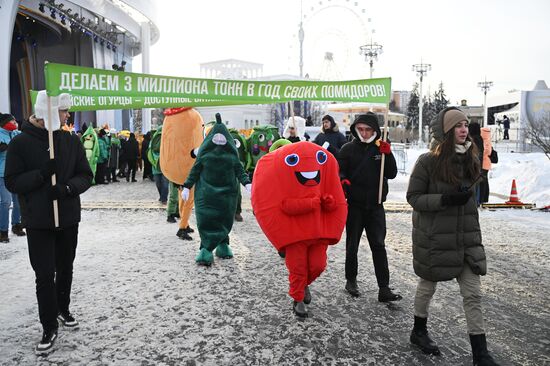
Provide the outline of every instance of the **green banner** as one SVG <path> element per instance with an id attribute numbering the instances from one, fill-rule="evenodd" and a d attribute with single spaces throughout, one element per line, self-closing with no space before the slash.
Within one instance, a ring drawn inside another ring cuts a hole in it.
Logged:
<path id="1" fill-rule="evenodd" d="M 52 63 L 47 63 L 45 67 L 46 89 L 49 95 L 55 96 L 65 92 L 73 96 L 74 110 L 126 109 L 189 106 L 213 106 L 243 104 L 268 104 L 299 100 L 350 102 L 363 102 L 388 104 L 391 96 L 391 78 L 383 78 L 347 81 L 266 81 L 229 80 L 186 78 L 143 74 L 115 71 Z"/>
<path id="2" fill-rule="evenodd" d="M 67 92 L 71 97 L 71 112 L 95 110 L 132 109 L 169 107 L 185 107 L 189 106 L 194 107 L 220 106 L 229 105 L 258 104 L 265 104 L 265 102 L 244 101 L 202 100 L 190 98 L 180 98 L 162 99 L 162 105 L 150 105 L 144 106 L 144 97 L 95 96 L 86 96 L 76 95 L 71 92 Z M 38 92 L 34 90 L 29 90 L 32 105 L 34 106 Z"/>

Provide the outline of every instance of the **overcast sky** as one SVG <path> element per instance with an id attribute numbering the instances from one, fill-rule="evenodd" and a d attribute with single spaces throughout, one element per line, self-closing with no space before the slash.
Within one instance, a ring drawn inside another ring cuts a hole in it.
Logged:
<path id="1" fill-rule="evenodd" d="M 304 40 L 304 73 L 316 78 L 330 75 L 346 79 L 369 78 L 369 67 L 359 52 L 359 46 L 372 40 L 383 45 L 383 52 L 375 63 L 374 77 L 391 77 L 393 90 L 410 90 L 417 77 L 411 66 L 422 61 L 433 66 L 424 82 L 424 92 L 433 92 L 442 80 L 448 96 L 453 104 L 464 98 L 472 105 L 482 105 L 482 93 L 476 84 L 486 78 L 495 84 L 488 93 L 503 94 L 512 89 L 530 90 L 540 78 L 550 84 L 550 0 L 466 0 L 458 1 L 436 0 L 404 0 L 382 1 L 348 0 L 303 0 Z M 200 77 L 199 63 L 231 58 L 262 63 L 264 76 L 278 74 L 299 74 L 299 54 L 298 29 L 300 18 L 300 0 L 231 0 L 225 1 L 203 0 L 157 0 L 157 8 L 161 35 L 159 41 L 151 47 L 151 73 L 176 76 Z M 324 52 L 334 52 L 334 62 L 324 62 Z M 139 57 L 134 60 L 134 72 L 142 71 Z"/>

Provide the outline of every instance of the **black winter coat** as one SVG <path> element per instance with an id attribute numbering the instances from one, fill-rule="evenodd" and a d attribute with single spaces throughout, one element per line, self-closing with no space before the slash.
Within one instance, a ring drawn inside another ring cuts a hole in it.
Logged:
<path id="1" fill-rule="evenodd" d="M 413 208 L 413 265 L 415 273 L 422 278 L 434 282 L 454 279 L 460 275 L 465 264 L 469 264 L 474 274 L 485 275 L 487 269 L 477 207 L 475 200 L 472 196 L 464 206 L 443 206 L 441 200 L 442 194 L 457 192 L 457 187 L 440 181 L 435 178 L 436 157 L 431 153 L 425 153 L 418 158 L 410 178 L 407 193 L 407 200 Z M 464 166 L 465 158 L 463 154 L 457 154 L 453 162 L 453 169 L 462 172 Z M 462 186 L 469 186 L 474 182 L 470 179 L 463 178 Z"/>
<path id="2" fill-rule="evenodd" d="M 329 142 L 330 146 L 326 149 L 330 152 L 336 157 L 343 145 L 347 143 L 347 139 L 343 134 L 338 131 L 338 127 L 336 126 L 329 130 L 324 130 L 316 136 L 313 142 L 318 145 L 322 146 L 325 142 Z"/>
<path id="3" fill-rule="evenodd" d="M 341 179 L 345 179 L 349 180 L 351 184 L 349 192 L 347 196 L 348 203 L 360 207 L 371 207 L 378 204 L 378 197 L 382 155 L 374 142 L 368 143 L 362 143 L 358 139 L 354 139 L 353 141 L 345 144 L 340 151 L 338 158 Z M 382 202 L 385 202 L 388 191 L 388 185 L 387 180 L 395 178 L 397 174 L 397 167 L 395 158 L 392 153 L 385 157 L 384 177 L 383 184 Z"/>
<path id="4" fill-rule="evenodd" d="M 51 189 L 51 180 L 42 178 L 40 170 L 49 160 L 48 130 L 39 128 L 26 121 L 22 127 L 22 133 L 15 137 L 9 144 L 5 172 L 5 182 L 8 190 L 19 195 L 23 226 L 32 229 L 55 229 Z M 85 151 L 78 137 L 67 132 L 59 130 L 53 132 L 55 154 L 57 163 L 56 174 L 57 184 L 69 186 L 71 193 L 68 197 L 58 200 L 59 224 L 60 228 L 70 227 L 81 221 L 81 208 L 79 196 L 91 186 L 93 175 L 85 155 Z"/>
<path id="5" fill-rule="evenodd" d="M 124 148 L 124 156 L 127 161 L 134 161 L 138 159 L 139 153 L 139 145 L 136 139 L 134 138 L 130 138 L 124 145 L 123 150 Z"/>

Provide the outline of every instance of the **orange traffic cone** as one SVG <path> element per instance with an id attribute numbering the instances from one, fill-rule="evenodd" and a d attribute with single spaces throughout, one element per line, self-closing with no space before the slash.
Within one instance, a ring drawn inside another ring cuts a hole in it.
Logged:
<path id="1" fill-rule="evenodd" d="M 515 179 L 513 179 L 509 201 L 505 202 L 506 204 L 511 205 L 521 205 L 524 203 L 519 200 L 517 193 L 516 183 Z"/>

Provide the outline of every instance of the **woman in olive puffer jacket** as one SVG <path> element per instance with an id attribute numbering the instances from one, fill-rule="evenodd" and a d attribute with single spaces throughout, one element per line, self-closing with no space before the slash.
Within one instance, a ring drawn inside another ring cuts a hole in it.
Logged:
<path id="1" fill-rule="evenodd" d="M 420 277 L 415 297 L 415 320 L 410 339 L 412 343 L 419 346 L 425 353 L 436 354 L 440 352 L 435 342 L 428 337 L 427 326 L 428 308 L 436 289 L 437 282 L 456 279 L 460 287 L 473 354 L 474 365 L 497 365 L 487 350 L 481 304 L 480 276 L 486 274 L 486 260 L 482 240 L 476 201 L 474 196 L 475 186 L 480 176 L 480 164 L 477 148 L 468 134 L 468 117 L 457 108 L 452 107 L 441 111 L 431 123 L 432 139 L 430 151 L 420 156 L 416 163 L 411 176 L 407 193 L 407 200 L 413 208 L 413 265 L 416 274 Z"/>

